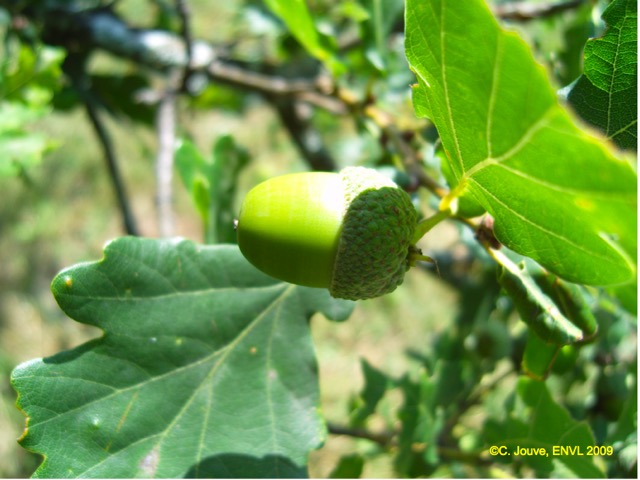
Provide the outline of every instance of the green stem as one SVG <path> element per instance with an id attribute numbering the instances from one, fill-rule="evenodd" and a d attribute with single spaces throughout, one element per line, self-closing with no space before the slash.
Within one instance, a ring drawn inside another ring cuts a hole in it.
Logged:
<path id="1" fill-rule="evenodd" d="M 451 217 L 453 213 L 451 209 L 445 209 L 438 212 L 432 216 L 424 219 L 417 224 L 412 240 L 412 245 L 416 243 L 427 233 L 438 224 L 442 221 L 446 219 Z"/>

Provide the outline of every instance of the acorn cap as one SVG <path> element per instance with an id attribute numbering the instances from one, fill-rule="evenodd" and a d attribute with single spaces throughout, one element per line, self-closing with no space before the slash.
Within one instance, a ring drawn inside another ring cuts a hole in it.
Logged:
<path id="1" fill-rule="evenodd" d="M 388 178 L 374 170 L 362 167 L 349 167 L 339 172 L 344 188 L 345 210 L 333 272 L 330 293 L 335 297 L 355 300 L 372 298 L 392 292 L 403 282 L 404 276 L 409 267 L 409 257 L 413 234 L 417 221 L 417 213 L 408 194 Z"/>

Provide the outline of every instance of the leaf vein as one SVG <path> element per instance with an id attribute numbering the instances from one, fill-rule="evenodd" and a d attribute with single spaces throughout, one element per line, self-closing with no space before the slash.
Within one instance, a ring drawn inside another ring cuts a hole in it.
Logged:
<path id="1" fill-rule="evenodd" d="M 506 210 L 527 224 L 549 236 L 556 238 L 560 241 L 572 247 L 585 253 L 586 255 L 599 258 L 605 262 L 614 264 L 609 258 L 599 253 L 587 249 L 581 245 L 576 243 L 565 237 L 553 231 L 547 229 L 524 216 L 503 202 L 489 190 L 472 178 L 471 180 L 488 195 L 490 196 Z"/>
<path id="2" fill-rule="evenodd" d="M 464 173 L 464 178 L 471 179 L 474 174 L 489 166 L 499 164 L 509 159 L 516 154 L 529 143 L 536 133 L 549 125 L 551 121 L 550 117 L 555 113 L 554 105 L 551 105 L 541 116 L 537 121 L 533 123 L 521 137 L 519 141 L 514 144 L 510 149 L 500 156 L 494 158 L 490 157 L 478 163 Z"/>

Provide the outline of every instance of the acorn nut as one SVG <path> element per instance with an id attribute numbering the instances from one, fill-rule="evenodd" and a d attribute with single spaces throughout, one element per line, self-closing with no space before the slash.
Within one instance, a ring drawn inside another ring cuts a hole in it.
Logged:
<path id="1" fill-rule="evenodd" d="M 238 244 L 243 255 L 257 268 L 275 278 L 303 286 L 327 288 L 334 297 L 354 300 L 372 298 L 389 293 L 401 284 L 414 256 L 420 253 L 411 243 L 417 222 L 417 213 L 408 194 L 385 176 L 371 169 L 362 167 L 349 167 L 338 173 L 311 172 L 291 174 L 270 179 L 258 185 L 248 193 L 241 208 L 237 225 Z"/>

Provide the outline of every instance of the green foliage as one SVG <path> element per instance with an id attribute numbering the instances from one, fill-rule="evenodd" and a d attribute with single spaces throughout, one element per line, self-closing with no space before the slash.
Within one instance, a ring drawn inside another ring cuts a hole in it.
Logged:
<path id="1" fill-rule="evenodd" d="M 116 118 L 127 118 L 148 125 L 152 125 L 154 120 L 154 112 L 151 106 L 136 100 L 135 96 L 149 88 L 148 80 L 144 76 L 135 74 L 123 76 L 110 74 L 93 74 L 89 80 L 93 94 L 98 98 L 102 107 Z M 58 109 L 63 110 L 77 107 L 81 100 L 78 93 L 71 87 L 67 87 L 56 94 L 53 100 Z"/>
<path id="2" fill-rule="evenodd" d="M 32 133 L 28 131 L 28 124 L 46 114 L 46 110 L 25 105 L 21 103 L 4 101 L 0 103 L 0 149 L 2 153 L 0 160 L 0 177 L 7 176 L 15 176 L 23 174 L 30 168 L 40 163 L 45 153 L 55 145 L 43 135 L 38 133 Z"/>
<path id="3" fill-rule="evenodd" d="M 479 0 L 468 1 L 464 9 L 455 9 L 446 1 L 423 2 L 416 0 L 407 2 L 406 23 L 406 47 L 407 57 L 418 78 L 419 85 L 414 90 L 414 106 L 418 115 L 429 117 L 437 127 L 456 182 L 454 195 L 471 196 L 496 219 L 495 236 L 504 244 L 521 254 L 532 258 L 568 281 L 598 285 L 630 282 L 635 276 L 637 180 L 631 165 L 614 158 L 604 145 L 580 131 L 558 103 L 542 69 L 534 61 L 525 43 L 515 35 L 501 30 L 485 5 Z"/>
<path id="4" fill-rule="evenodd" d="M 389 36 L 398 18 L 402 13 L 403 7 L 403 2 L 396 0 L 367 0 L 362 2 L 367 15 L 366 21 L 362 22 L 362 37 L 365 44 L 364 50 L 367 60 L 377 69 L 384 73 L 387 69 L 387 65 L 390 60 L 391 55 L 386 40 Z"/>
<path id="5" fill-rule="evenodd" d="M 21 444 L 47 457 L 35 475 L 43 477 L 129 477 L 228 476 L 296 477 L 304 473 L 307 452 L 321 444 L 326 433 L 317 410 L 318 395 L 315 363 L 307 319 L 317 310 L 338 320 L 346 318 L 352 309 L 349 302 L 331 300 L 326 292 L 279 283 L 252 268 L 233 246 L 199 247 L 188 241 L 161 241 L 125 238 L 110 243 L 101 262 L 79 265 L 58 274 L 51 287 L 61 308 L 73 319 L 102 328 L 103 336 L 74 350 L 25 364 L 13 372 L 12 382 L 20 394 L 19 405 L 31 419 Z M 55 432 L 66 432 L 66 441 L 61 444 Z"/>
<path id="6" fill-rule="evenodd" d="M 518 456 L 523 465 L 531 468 L 538 477 L 547 478 L 553 477 L 600 478 L 605 474 L 595 465 L 593 456 L 587 454 L 589 448 L 595 446 L 595 441 L 587 424 L 574 420 L 566 409 L 556 403 L 551 396 L 544 382 L 523 377 L 518 380 L 516 400 L 505 405 L 507 414 L 502 421 L 492 420 L 486 431 L 488 443 L 501 447 L 506 447 L 504 457 Z M 522 453 L 518 455 L 518 448 Z"/>
<path id="7" fill-rule="evenodd" d="M 0 177 L 9 176 L 26 175 L 30 168 L 39 164 L 45 154 L 55 147 L 55 142 L 41 133 L 32 131 L 31 124 L 49 112 L 48 104 L 59 84 L 60 68 L 64 55 L 62 50 L 44 47 L 37 50 L 26 46 L 18 46 L 18 52 L 14 60 L 9 56 L 4 60 L 0 69 L 0 153 Z"/>
<path id="8" fill-rule="evenodd" d="M 191 142 L 183 140 L 176 149 L 176 163 L 177 169 L 185 186 L 190 193 L 195 206 L 203 221 L 205 243 L 211 244 L 220 243 L 236 243 L 233 213 L 235 211 L 233 202 L 235 195 L 238 175 L 249 161 L 248 154 L 243 148 L 236 144 L 232 137 L 224 135 L 217 139 L 213 147 L 211 160 L 205 159 Z"/>
<path id="9" fill-rule="evenodd" d="M 171 90 L 178 125 L 174 159 L 183 189 L 173 193 L 183 235 L 204 239 L 204 246 L 187 240 L 120 237 L 105 246 L 102 260 L 85 262 L 76 247 L 88 237 L 62 221 L 53 230 L 40 227 L 41 216 L 25 202 L 18 213 L 0 210 L 0 222 L 25 222 L 9 230 L 16 247 L 0 258 L 8 272 L 0 290 L 0 339 L 5 338 L 10 318 L 23 329 L 23 310 L 10 309 L 10 301 L 30 293 L 12 290 L 17 262 L 44 270 L 40 277 L 23 282 L 30 291 L 47 282 L 69 258 L 78 263 L 55 276 L 51 288 L 65 326 L 96 326 L 103 334 L 91 340 L 67 338 L 38 359 L 17 365 L 10 377 L 27 424 L 19 445 L 42 457 L 37 477 L 384 477 L 637 477 L 637 183 L 634 162 L 637 121 L 637 8 L 635 0 L 608 1 L 600 25 L 596 11 L 604 2 L 561 3 L 531 2 L 488 1 L 418 0 L 396 0 L 250 0 L 246 2 L 12 1 L 0 23 L 6 35 L 0 85 L 0 179 L 11 193 L 16 185 L 40 197 L 51 178 L 80 178 L 69 197 L 92 191 L 105 180 L 95 154 L 83 150 L 85 177 L 78 176 L 75 145 L 70 145 L 35 182 L 19 183 L 52 147 L 48 131 L 83 130 L 69 119 L 88 100 L 113 115 L 96 130 L 103 149 L 123 153 L 135 211 L 147 212 L 153 196 L 147 157 L 155 157 L 148 133 L 165 139 L 154 100 Z M 314 155 L 324 155 L 335 169 L 361 164 L 394 173 L 432 231 L 419 245 L 436 263 L 412 269 L 392 295 L 359 303 L 353 320 L 316 336 L 314 315 L 345 321 L 355 304 L 331 298 L 326 291 L 281 283 L 253 269 L 234 245 L 240 193 L 266 176 L 315 168 Z M 122 21 L 111 35 L 147 33 L 163 47 L 153 52 L 169 62 L 188 33 L 213 43 L 211 65 L 186 72 L 180 62 L 165 72 L 138 63 L 149 51 L 127 57 L 92 30 L 92 17 Z M 30 255 L 24 231 L 32 227 L 58 233 L 33 244 L 59 243 L 54 259 Z M 558 97 L 555 82 L 565 85 L 584 73 L 573 85 L 563 88 L 573 109 L 604 134 L 585 132 Z M 524 39 L 503 27 L 495 16 L 511 9 L 535 16 L 529 22 L 510 20 Z M 327 405 L 319 387 L 319 369 L 342 398 Z M 317 365 L 311 331 L 319 349 L 340 361 L 334 370 Z M 113 224 L 87 209 L 74 214 L 78 224 Z M 47 199 L 56 222 L 69 207 L 68 197 Z M 57 319 L 48 297 L 37 301 L 42 317 Z M 419 326 L 387 312 L 415 315 Z M 3 368 L 8 372 L 18 361 L 3 357 Z M 365 344 L 375 327 L 381 330 L 375 342 Z M 151 220 L 144 218 L 144 233 L 152 234 Z M 117 131 L 111 146 L 103 132 Z M 605 447 L 597 456 L 587 454 L 592 447 Z M 333 382 L 345 370 L 345 384 Z M 385 317 L 382 328 L 372 318 Z"/>
<path id="10" fill-rule="evenodd" d="M 567 283 L 546 272 L 532 262 L 522 261 L 517 267 L 504 257 L 502 267 L 498 277 L 501 284 L 514 301 L 522 319 L 544 340 L 561 345 L 584 341 L 594 335 L 597 329 L 596 322 L 579 289 L 576 285 Z"/>
<path id="11" fill-rule="evenodd" d="M 350 424 L 355 427 L 364 427 L 367 419 L 375 412 L 380 401 L 389 387 L 389 381 L 386 375 L 374 367 L 364 360 L 362 360 L 361 367 L 364 378 L 365 385 L 362 392 L 354 403 L 351 415 Z"/>
<path id="12" fill-rule="evenodd" d="M 570 102 L 582 118 L 598 128 L 618 146 L 624 149 L 637 150 L 637 85 L 638 81 L 637 62 L 637 0 L 615 0 L 609 4 L 602 17 L 607 24 L 607 30 L 601 38 L 589 40 L 585 45 L 584 60 L 584 72 L 570 90 L 568 96 Z"/>
<path id="13" fill-rule="evenodd" d="M 364 459 L 360 455 L 354 454 L 342 458 L 334 470 L 330 474 L 329 478 L 360 478 L 363 469 Z"/>
<path id="14" fill-rule="evenodd" d="M 305 1 L 301 0 L 265 0 L 266 6 L 283 21 L 287 27 L 289 31 L 304 48 L 314 57 L 324 62 L 327 67 L 334 75 L 338 75 L 344 72 L 344 67 L 336 57 L 329 38 L 317 30 L 310 12 Z"/>

